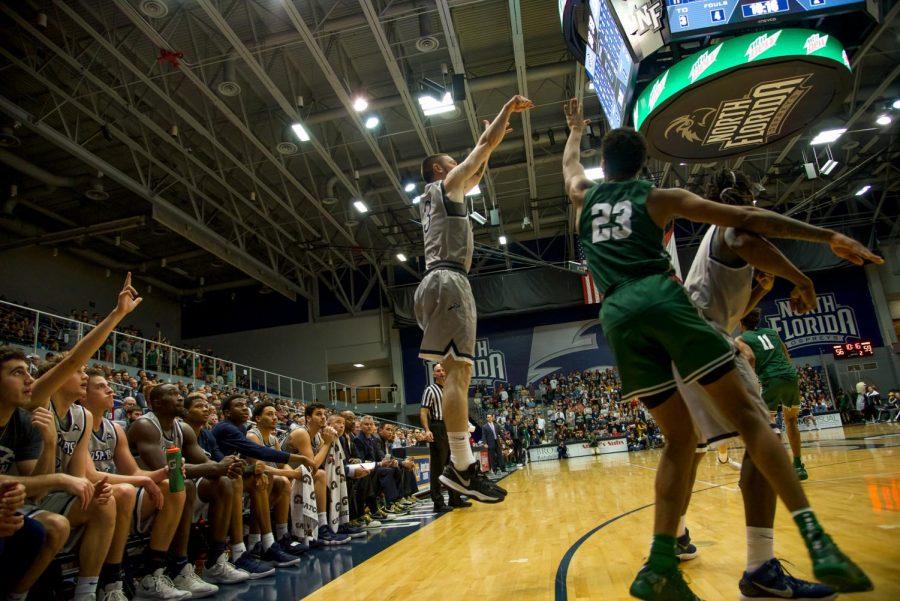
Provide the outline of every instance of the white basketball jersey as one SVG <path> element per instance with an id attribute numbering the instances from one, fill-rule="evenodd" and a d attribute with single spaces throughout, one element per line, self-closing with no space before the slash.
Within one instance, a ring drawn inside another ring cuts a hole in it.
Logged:
<path id="1" fill-rule="evenodd" d="M 423 231 L 426 270 L 442 267 L 463 269 L 467 274 L 471 267 L 474 245 L 473 233 L 465 201 L 455 202 L 448 197 L 442 181 L 426 184 L 420 203 L 420 213 Z"/>
<path id="2" fill-rule="evenodd" d="M 281 450 L 281 446 L 275 434 L 271 432 L 267 440 L 264 438 L 261 432 L 256 426 L 247 431 L 247 434 L 254 434 L 261 442 L 263 446 L 277 450 Z M 264 462 L 272 468 L 278 468 L 279 464 L 275 462 Z"/>
<path id="3" fill-rule="evenodd" d="M 182 449 L 183 447 L 183 435 L 180 421 L 177 417 L 173 423 L 172 431 L 168 432 L 164 431 L 157 417 L 154 413 L 150 412 L 141 416 L 138 420 L 146 420 L 151 423 L 160 434 L 159 441 L 160 448 L 164 456 L 168 448 L 173 446 Z M 132 448 L 132 452 L 141 467 L 148 470 L 147 464 L 143 462 L 140 456 Z"/>
<path id="4" fill-rule="evenodd" d="M 57 440 L 56 473 L 66 473 L 67 469 L 76 447 L 85 433 L 86 425 L 86 411 L 84 407 L 74 403 L 69 409 L 64 419 L 60 420 L 54 409 L 54 415 L 57 421 Z"/>
<path id="5" fill-rule="evenodd" d="M 739 324 L 751 295 L 753 267 L 748 264 L 738 267 L 731 267 L 720 262 L 712 255 L 718 229 L 716 226 L 710 226 L 703 239 L 684 283 L 685 288 L 696 306 L 700 309 L 704 317 L 722 330 L 727 335 L 733 334 Z"/>
<path id="6" fill-rule="evenodd" d="M 100 430 L 92 432 L 89 442 L 89 453 L 97 471 L 107 473 L 113 474 L 117 473 L 116 467 L 114 459 L 118 436 L 117 431 L 111 421 L 104 417 L 101 421 Z"/>

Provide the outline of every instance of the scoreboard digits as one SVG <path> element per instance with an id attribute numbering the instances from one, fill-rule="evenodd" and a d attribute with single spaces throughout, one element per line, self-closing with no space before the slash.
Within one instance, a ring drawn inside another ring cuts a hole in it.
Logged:
<path id="1" fill-rule="evenodd" d="M 855 342 L 849 342 L 833 345 L 833 355 L 835 359 L 844 359 L 868 357 L 874 355 L 874 349 L 871 341 L 859 341 Z"/>

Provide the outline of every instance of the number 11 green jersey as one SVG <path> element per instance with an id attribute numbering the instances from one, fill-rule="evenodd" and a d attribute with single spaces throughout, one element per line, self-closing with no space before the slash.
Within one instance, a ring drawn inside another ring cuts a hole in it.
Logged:
<path id="1" fill-rule="evenodd" d="M 672 273 L 671 260 L 664 247 L 664 232 L 652 219 L 647 211 L 646 200 L 653 185 L 650 181 L 636 179 L 627 181 L 602 183 L 591 188 L 586 194 L 579 224 L 579 234 L 580 242 L 598 290 L 607 296 L 615 289 L 626 283 L 652 275 Z"/>
<path id="2" fill-rule="evenodd" d="M 782 342 L 776 330 L 761 327 L 754 330 L 747 330 L 741 334 L 741 338 L 753 351 L 755 358 L 755 369 L 761 382 L 776 379 L 785 379 L 794 380 L 798 378 L 797 372 L 782 349 Z"/>

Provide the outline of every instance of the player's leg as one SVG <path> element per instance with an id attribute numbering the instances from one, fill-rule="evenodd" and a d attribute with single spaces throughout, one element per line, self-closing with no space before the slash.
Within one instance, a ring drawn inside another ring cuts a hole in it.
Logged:
<path id="1" fill-rule="evenodd" d="M 797 405 L 790 406 L 782 404 L 786 432 L 793 456 L 793 466 L 798 478 L 802 480 L 808 479 L 808 474 L 801 457 L 802 447 L 798 416 L 800 407 Z"/>
<path id="2" fill-rule="evenodd" d="M 116 511 L 115 499 L 111 497 L 104 504 L 93 499 L 86 510 L 73 498 L 71 510 L 67 514 L 72 529 L 83 526 L 78 555 L 79 563 L 79 572 L 75 595 L 75 601 L 92 598 L 91 595 L 96 595 L 101 567 L 110 547 L 115 527 Z"/>
<path id="3" fill-rule="evenodd" d="M 756 466 L 749 454 L 745 454 L 742 464 L 740 486 L 744 505 L 747 543 L 747 566 L 739 584 L 742 599 L 747 600 L 758 599 L 771 599 L 773 594 L 777 594 L 778 598 L 820 600 L 827 601 L 835 598 L 835 594 L 832 588 L 822 584 L 796 579 L 785 572 L 774 553 L 774 518 L 776 510 L 777 498 L 770 484 Z"/>
<path id="4" fill-rule="evenodd" d="M 230 533 L 231 539 L 233 565 L 241 572 L 248 574 L 248 578 L 252 580 L 268 577 L 275 574 L 276 570 L 272 565 L 261 560 L 261 556 L 257 552 L 262 550 L 255 545 L 260 542 L 259 527 L 256 523 L 255 517 L 256 513 L 265 503 L 263 491 L 258 489 L 267 486 L 267 478 L 263 475 L 250 475 L 234 481 L 235 486 L 240 480 L 240 485 L 233 488 L 234 495 L 231 505 Z M 250 524 L 251 536 L 248 550 L 243 541 L 243 491 L 247 491 L 250 498 Z M 256 535 L 251 533 L 255 529 Z"/>
<path id="5" fill-rule="evenodd" d="M 473 294 L 466 275 L 455 271 L 440 269 L 429 274 L 416 291 L 416 312 L 418 323 L 424 329 L 420 357 L 441 362 L 447 373 L 444 386 L 443 409 L 450 450 L 450 463 L 439 477 L 442 484 L 481 502 L 492 503 L 501 502 L 507 493 L 483 476 L 469 445 L 468 397 L 474 358 L 477 315 Z"/>
<path id="6" fill-rule="evenodd" d="M 135 510 L 136 522 L 133 526 L 138 532 L 145 533 L 149 523 L 150 543 L 144 554 L 137 576 L 136 595 L 143 599 L 175 600 L 185 598 L 185 592 L 175 588 L 164 574 L 168 563 L 168 553 L 184 510 L 186 496 L 184 491 L 174 492 L 169 491 L 169 480 L 164 480 L 158 484 L 164 499 L 162 508 L 158 510 L 146 490 L 142 488 L 138 490 Z"/>
<path id="7" fill-rule="evenodd" d="M 655 481 L 655 495 L 653 539 L 648 560 L 630 587 L 630 593 L 637 598 L 648 600 L 665 599 L 691 600 L 696 599 L 679 572 L 676 551 L 676 535 L 688 492 L 692 482 L 690 478 L 696 450 L 697 438 L 687 409 L 679 393 L 670 389 L 661 394 L 670 396 L 664 399 L 658 394 L 641 397 L 665 437 L 666 444 L 661 453 Z"/>
<path id="8" fill-rule="evenodd" d="M 122 590 L 124 575 L 122 560 L 127 540 L 130 534 L 133 515 L 137 494 L 137 490 L 132 484 L 117 484 L 112 486 L 112 493 L 116 503 L 116 514 L 114 532 L 104 564 L 101 571 L 99 586 L 100 590 L 106 592 L 113 590 Z"/>
<path id="9" fill-rule="evenodd" d="M 289 531 L 290 508 L 291 502 L 291 481 L 283 476 L 277 475 L 273 477 L 271 502 L 274 509 L 275 523 L 274 528 L 276 540 L 281 548 L 287 553 L 298 557 L 309 549 L 306 545 L 295 542 Z"/>
<path id="10" fill-rule="evenodd" d="M 792 513 L 810 552 L 816 576 L 843 592 L 871 590 L 872 584 L 863 572 L 844 555 L 824 532 L 812 510 L 781 443 L 772 431 L 763 413 L 753 406 L 750 394 L 734 370 L 713 382 L 703 384 L 715 401 L 718 408 L 739 431 L 754 462 Z"/>
<path id="11" fill-rule="evenodd" d="M 676 533 L 676 556 L 679 561 L 687 561 L 695 558 L 698 553 L 696 546 L 692 544 L 689 531 L 686 525 L 686 517 L 692 496 L 692 491 L 696 478 L 698 467 L 704 458 L 708 448 L 704 442 L 696 446 L 684 502 L 681 511 L 678 526 Z"/>
<path id="12" fill-rule="evenodd" d="M 70 526 L 68 520 L 63 516 L 52 512 L 42 511 L 26 519 L 26 525 L 31 521 L 39 523 L 43 529 L 42 544 L 33 550 L 26 548 L 14 535 L 5 540 L 14 554 L 10 556 L 26 560 L 33 557 L 30 563 L 23 563 L 19 566 L 12 562 L 4 562 L 4 569 L 9 571 L 10 577 L 22 572 L 22 577 L 10 587 L 8 599 L 13 600 L 15 595 L 20 595 L 21 601 L 25 599 L 29 590 L 43 573 L 69 538 L 70 532 Z M 28 538 L 37 541 L 36 534 L 31 534 Z"/>

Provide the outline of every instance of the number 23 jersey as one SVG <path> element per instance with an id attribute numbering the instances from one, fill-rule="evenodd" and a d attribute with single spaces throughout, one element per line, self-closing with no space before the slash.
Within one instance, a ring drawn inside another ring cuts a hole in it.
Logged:
<path id="1" fill-rule="evenodd" d="M 586 194 L 578 228 L 580 243 L 597 287 L 606 297 L 621 285 L 652 275 L 673 272 L 670 258 L 663 244 L 664 232 L 652 219 L 647 211 L 646 202 L 653 185 L 650 181 L 636 179 L 627 181 L 603 183 L 594 186 Z"/>

